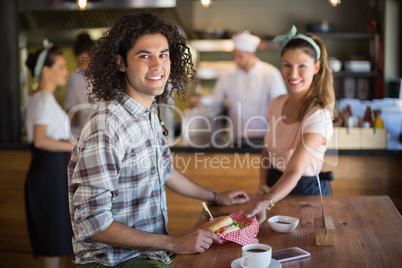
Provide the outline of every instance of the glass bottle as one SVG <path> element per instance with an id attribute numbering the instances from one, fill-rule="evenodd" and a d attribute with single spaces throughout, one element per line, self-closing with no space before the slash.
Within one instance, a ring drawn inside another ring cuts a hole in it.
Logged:
<path id="1" fill-rule="evenodd" d="M 346 106 L 346 112 L 345 110 L 346 116 L 346 127 L 348 128 L 355 127 L 354 123 L 354 119 L 352 113 L 351 106 L 349 105 Z"/>
<path id="2" fill-rule="evenodd" d="M 366 128 L 368 127 L 372 127 L 373 125 L 373 120 L 371 107 L 368 104 L 367 106 L 364 117 L 363 116 L 362 126 Z"/>
<path id="3" fill-rule="evenodd" d="M 348 117 L 352 116 L 352 112 L 351 107 L 349 104 L 346 106 L 346 111 L 347 117 Z"/>
<path id="4" fill-rule="evenodd" d="M 381 117 L 381 110 L 375 110 L 375 117 L 376 115 L 375 122 L 375 127 L 378 128 L 384 128 L 384 123 Z"/>

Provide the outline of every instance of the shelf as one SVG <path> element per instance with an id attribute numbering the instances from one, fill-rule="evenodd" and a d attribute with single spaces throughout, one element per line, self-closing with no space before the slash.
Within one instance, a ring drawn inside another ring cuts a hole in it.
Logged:
<path id="1" fill-rule="evenodd" d="M 375 39 L 375 38 L 377 34 L 367 33 L 311 33 L 316 35 L 322 39 L 336 39 L 341 40 L 339 39 L 348 40 L 368 40 Z"/>
<path id="2" fill-rule="evenodd" d="M 372 71 L 370 72 L 356 72 L 340 71 L 338 72 L 333 72 L 333 77 L 336 78 L 360 78 L 358 77 L 365 78 L 373 78 L 377 77 L 377 72 Z M 214 80 L 218 78 L 222 72 L 221 70 L 203 68 L 199 68 L 198 70 L 197 68 L 197 78 L 203 80 Z"/>
<path id="3" fill-rule="evenodd" d="M 221 39 L 217 40 L 211 39 L 205 39 L 201 40 L 193 40 L 189 41 L 190 46 L 199 52 L 231 52 L 233 49 L 233 43 L 231 39 Z"/>
<path id="4" fill-rule="evenodd" d="M 195 39 L 197 40 L 193 40 L 189 41 L 190 46 L 199 52 L 232 52 L 233 50 L 233 41 L 230 39 Z M 262 40 L 257 50 L 259 51 L 272 50 L 280 50 L 280 43 L 273 42 L 272 40 L 264 40 L 266 39 Z"/>
<path id="5" fill-rule="evenodd" d="M 231 52 L 233 49 L 233 43 L 231 39 L 195 39 L 189 41 L 190 46 L 197 50 L 199 52 Z M 374 40 L 377 34 L 367 33 L 312 33 L 323 39 L 344 40 Z M 275 42 L 273 42 L 272 39 L 262 39 L 260 44 L 258 48 L 259 51 L 270 50 L 280 50 L 282 44 Z"/>
<path id="6" fill-rule="evenodd" d="M 218 70 L 214 69 L 201 68 L 197 68 L 197 73 L 196 78 L 202 80 L 214 80 L 218 79 L 220 75 L 222 72 Z"/>
<path id="7" fill-rule="evenodd" d="M 232 68 L 236 68 L 236 64 L 232 61 L 200 61 L 197 68 L 197 77 L 198 79 L 207 80 L 212 80 L 216 79 L 223 73 Z"/>
<path id="8" fill-rule="evenodd" d="M 373 71 L 369 72 L 356 72 L 344 71 L 340 71 L 338 72 L 333 72 L 333 76 L 336 77 L 376 77 L 378 75 L 377 72 Z"/>

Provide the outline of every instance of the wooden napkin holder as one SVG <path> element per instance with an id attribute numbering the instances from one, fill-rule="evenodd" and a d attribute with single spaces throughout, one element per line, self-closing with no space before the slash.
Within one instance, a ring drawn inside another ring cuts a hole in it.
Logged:
<path id="1" fill-rule="evenodd" d="M 332 219 L 332 217 L 326 216 L 324 217 L 318 217 L 314 219 L 315 237 L 315 242 L 317 246 L 326 245 L 334 245 L 335 241 L 335 230 L 334 225 Z"/>

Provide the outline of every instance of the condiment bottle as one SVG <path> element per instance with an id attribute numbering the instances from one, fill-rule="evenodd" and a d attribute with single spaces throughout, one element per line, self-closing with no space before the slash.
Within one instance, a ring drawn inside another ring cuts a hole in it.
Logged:
<path id="1" fill-rule="evenodd" d="M 373 126 L 372 111 L 370 106 L 368 104 L 367 106 L 364 117 L 363 116 L 362 126 L 365 127 L 371 127 Z"/>
<path id="2" fill-rule="evenodd" d="M 346 106 L 346 111 L 347 117 L 353 116 L 352 115 L 352 113 L 351 106 L 349 105 Z"/>
<path id="3" fill-rule="evenodd" d="M 346 116 L 346 127 L 348 128 L 355 127 L 354 120 L 351 108 L 351 106 L 349 105 L 346 106 L 346 112 L 345 110 Z"/>
<path id="4" fill-rule="evenodd" d="M 384 128 L 384 123 L 381 117 L 381 110 L 375 110 L 375 117 L 376 115 L 375 123 L 375 127 L 378 128 Z"/>

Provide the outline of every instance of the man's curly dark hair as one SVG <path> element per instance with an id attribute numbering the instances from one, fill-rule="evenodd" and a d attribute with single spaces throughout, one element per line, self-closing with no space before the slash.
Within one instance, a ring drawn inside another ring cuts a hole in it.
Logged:
<path id="1" fill-rule="evenodd" d="M 93 88 L 90 97 L 91 102 L 103 100 L 103 101 L 120 100 L 126 91 L 125 73 L 119 71 L 117 60 L 119 54 L 123 59 L 127 66 L 127 54 L 139 38 L 148 34 L 161 34 L 165 36 L 168 42 L 171 65 L 170 75 L 164 91 L 160 96 L 155 96 L 156 104 L 168 103 L 172 96 L 175 89 L 181 99 L 186 93 L 187 84 L 195 78 L 196 72 L 193 65 L 190 49 L 186 44 L 186 40 L 175 25 L 171 23 L 160 14 L 152 12 L 144 12 L 142 13 L 132 13 L 124 15 L 116 22 L 112 28 L 107 31 L 106 35 L 98 40 L 98 44 L 96 50 L 92 52 L 88 73 L 89 83 Z"/>

